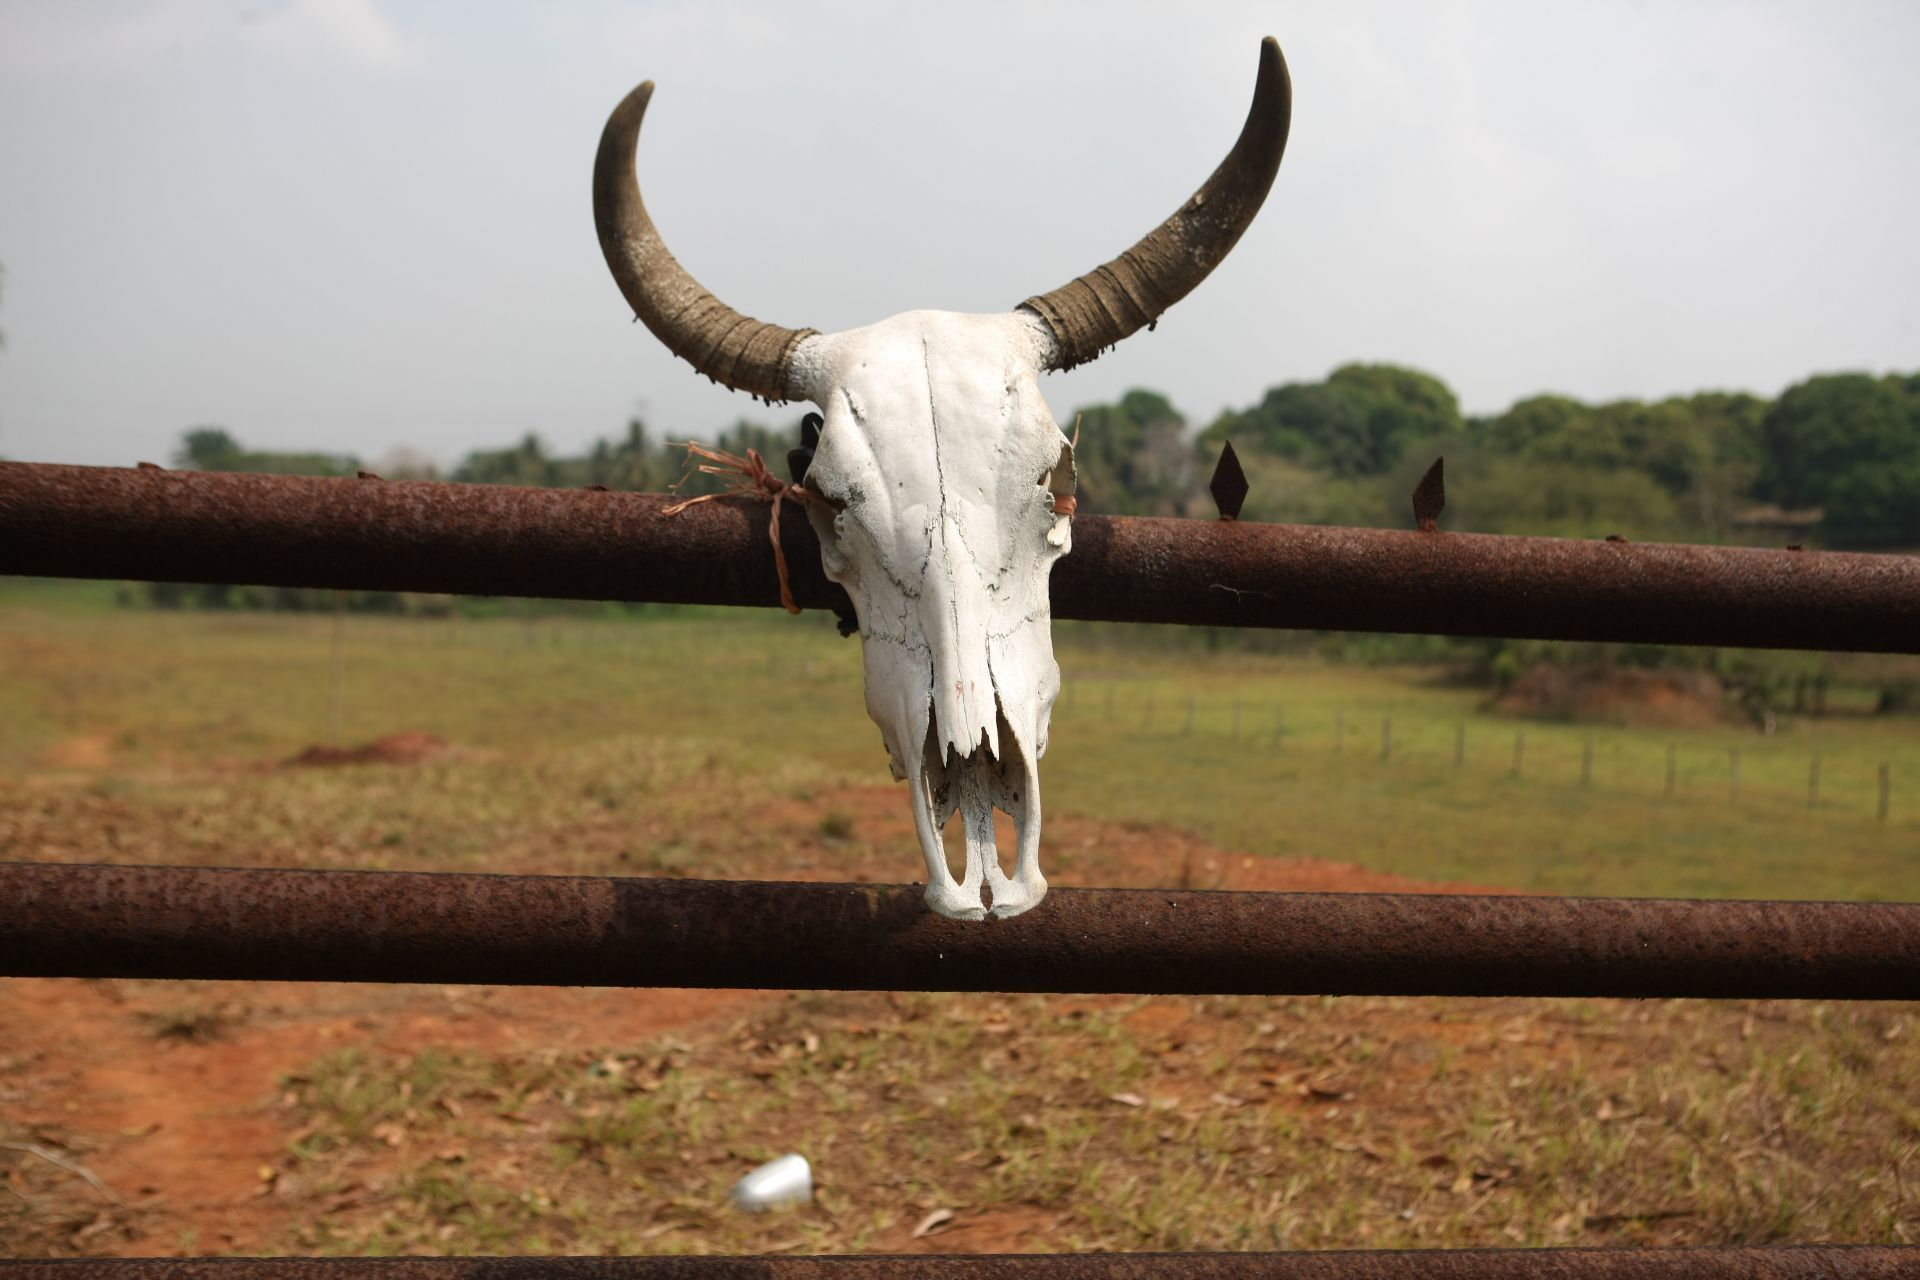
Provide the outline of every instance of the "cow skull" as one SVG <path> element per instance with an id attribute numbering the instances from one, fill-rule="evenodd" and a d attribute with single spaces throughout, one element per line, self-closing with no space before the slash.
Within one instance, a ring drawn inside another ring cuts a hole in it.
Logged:
<path id="1" fill-rule="evenodd" d="M 1061 678 L 1051 648 L 1048 574 L 1071 544 L 1073 453 L 1038 389 L 1038 374 L 1081 364 L 1146 325 L 1195 287 L 1230 250 L 1259 208 L 1281 161 L 1290 118 L 1290 84 L 1278 45 L 1263 41 L 1252 109 L 1233 149 L 1195 196 L 1130 250 L 1100 268 L 1007 313 L 979 316 L 920 310 L 837 335 L 783 328 L 739 315 L 699 285 L 668 252 L 644 207 L 634 173 L 635 146 L 653 85 L 644 82 L 615 109 L 601 137 L 594 177 L 594 208 L 601 246 L 614 278 L 637 315 L 668 348 L 716 381 L 770 400 L 809 400 L 822 410 L 825 422 L 805 481 L 826 575 L 848 589 L 862 636 L 867 709 L 882 735 L 894 776 L 909 782 L 916 832 L 929 874 L 925 900 L 942 916 L 980 919 L 984 884 L 995 916 L 1012 917 L 1037 905 L 1047 888 L 1038 866 L 1041 808 L 1037 767 Z M 947 866 L 940 832 L 956 812 L 965 828 L 966 870 L 957 883 Z M 996 807 L 1013 817 L 1018 838 L 1014 873 L 1002 872 L 992 822 Z"/>

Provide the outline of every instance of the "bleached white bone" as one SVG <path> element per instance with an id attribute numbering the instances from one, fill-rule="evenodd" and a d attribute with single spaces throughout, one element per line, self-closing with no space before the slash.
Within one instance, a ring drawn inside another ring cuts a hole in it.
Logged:
<path id="1" fill-rule="evenodd" d="M 976 920 L 988 911 L 1005 918 L 1032 909 L 1047 892 L 1038 864 L 1041 812 L 1038 767 L 1061 677 L 1051 647 L 1048 578 L 1052 563 L 1071 549 L 1073 454 L 1038 389 L 1038 374 L 1083 363 L 1152 322 L 1206 277 L 1239 238 L 1265 198 L 1283 154 L 1290 118 L 1290 84 L 1278 44 L 1263 41 L 1253 103 L 1235 147 L 1198 192 L 1132 248 L 1103 266 L 1001 315 L 908 312 L 868 327 L 827 336 L 743 317 L 704 289 L 668 252 L 643 204 L 634 172 L 634 151 L 653 86 L 643 83 L 616 107 L 603 132 L 594 172 L 595 219 L 603 254 L 633 312 L 669 348 L 715 380 L 769 399 L 814 401 L 825 418 L 805 487 L 829 501 L 807 504 L 828 576 L 846 587 L 859 617 L 868 712 L 880 729 L 895 777 L 908 781 L 933 911 Z M 1014 874 L 1004 874 L 994 839 L 994 810 L 1012 815 L 1017 833 Z M 947 868 L 941 832 L 958 814 L 968 853 L 958 882 Z"/>
<path id="2" fill-rule="evenodd" d="M 1038 904 L 1047 889 L 1037 861 L 1041 819 L 1037 764 L 1061 681 L 1051 646 L 1048 578 L 1053 562 L 1070 549 L 1070 514 L 1055 511 L 1055 499 L 1073 494 L 1072 451 L 1037 386 L 1053 341 L 1038 317 L 1025 313 L 970 315 L 924 311 L 907 313 L 866 328 L 804 339 L 794 354 L 796 374 L 817 388 L 825 422 L 805 485 L 834 504 L 808 504 L 828 577 L 846 587 L 859 619 L 868 712 L 880 729 L 895 777 L 908 780 L 928 876 L 927 901 L 941 915 L 978 919 L 984 914 L 980 887 L 989 886 L 995 916 L 1014 916 Z M 967 856 L 964 876 L 956 883 L 947 866 L 939 831 L 956 812 L 964 824 Z M 994 843 L 993 808 L 1013 816 L 1018 837 L 1013 877 L 1003 874 Z"/>

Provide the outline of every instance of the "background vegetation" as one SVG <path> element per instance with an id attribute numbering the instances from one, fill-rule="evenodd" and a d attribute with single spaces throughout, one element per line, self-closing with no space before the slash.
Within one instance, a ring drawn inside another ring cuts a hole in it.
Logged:
<path id="1" fill-rule="evenodd" d="M 1616 533 L 1638 540 L 1814 545 L 1876 551 L 1920 546 L 1920 375 L 1822 374 L 1790 387 L 1776 401 L 1731 391 L 1592 405 L 1559 395 L 1532 396 L 1491 417 L 1466 417 L 1451 389 L 1431 374 L 1387 364 L 1349 364 L 1317 382 L 1275 386 L 1256 404 L 1223 413 L 1198 432 L 1164 395 L 1144 388 L 1076 411 L 1080 510 L 1133 515 L 1211 515 L 1206 484 L 1222 444 L 1231 439 L 1252 484 L 1244 519 L 1293 523 L 1406 527 L 1412 489 L 1436 456 L 1447 457 L 1449 491 L 1443 527 L 1460 531 L 1587 537 Z M 1810 683 L 1832 678 L 1831 664 L 1810 658 L 1650 646 L 1587 646 L 1397 637 L 1309 637 L 1210 632 L 1209 649 L 1317 651 L 1374 662 L 1440 663 L 1483 686 L 1504 690 L 1537 663 L 1710 668 L 1756 722 L 1806 705 Z M 443 477 L 459 482 L 662 491 L 685 479 L 683 493 L 703 492 L 718 482 L 686 474 L 685 450 L 634 418 L 620 437 L 600 439 L 578 457 L 553 454 L 535 432 L 508 447 L 471 451 Z M 496 611 L 495 605 L 375 592 L 336 593 L 217 585 L 143 584 L 122 599 L 161 606 L 429 613 Z M 348 476 L 364 465 L 352 456 L 250 451 L 222 427 L 186 431 L 174 462 L 198 469 Z M 799 436 L 798 418 L 784 431 L 741 420 L 707 443 L 737 452 L 758 448 L 778 470 Z M 1890 667 L 1875 696 L 1886 711 L 1920 708 L 1920 681 Z M 386 479 L 442 478 L 429 460 L 400 451 L 379 462 Z"/>
<path id="2" fill-rule="evenodd" d="M 1777 399 L 1713 390 L 1651 402 L 1628 400 L 1591 405 L 1559 394 L 1529 397 L 1490 417 L 1465 417 L 1447 384 L 1422 371 L 1384 364 L 1349 364 L 1318 381 L 1276 385 L 1255 404 L 1225 412 L 1199 430 L 1161 393 L 1143 389 L 1076 410 L 1081 511 L 1166 516 L 1211 513 L 1204 487 L 1223 442 L 1231 439 L 1253 483 L 1244 518 L 1291 523 L 1405 526 L 1412 486 L 1437 455 L 1448 457 L 1449 507 L 1443 525 L 1460 531 L 1698 541 L 1801 542 L 1839 549 L 1920 547 L 1920 374 L 1821 373 L 1786 389 Z M 634 419 L 620 437 L 598 440 L 582 456 L 555 456 L 534 432 L 508 447 L 473 450 L 444 477 L 466 482 L 661 490 L 681 477 L 685 453 Z M 351 475 L 361 460 L 318 453 L 250 452 L 223 428 L 203 427 L 187 432 L 176 462 L 202 469 Z M 708 442 L 738 451 L 758 447 L 777 468 L 798 436 L 798 417 L 783 430 L 741 421 Z M 437 475 L 427 460 L 401 455 L 384 463 L 395 479 Z"/>

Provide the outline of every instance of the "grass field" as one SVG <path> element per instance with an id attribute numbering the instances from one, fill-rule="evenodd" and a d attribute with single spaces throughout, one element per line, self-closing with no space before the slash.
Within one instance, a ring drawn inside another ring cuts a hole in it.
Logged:
<path id="1" fill-rule="evenodd" d="M 1769 738 L 1742 727 L 1678 731 L 1523 721 L 1486 712 L 1484 691 L 1446 686 L 1433 673 L 1115 643 L 1099 628 L 1068 628 L 1059 647 L 1066 683 L 1042 777 L 1049 811 L 1187 829 L 1216 845 L 1262 855 L 1332 859 L 1400 875 L 1574 894 L 1920 900 L 1920 716 L 1797 718 Z M 653 621 L 413 621 L 347 617 L 339 735 L 348 743 L 419 729 L 462 747 L 499 751 L 580 746 L 631 737 L 679 758 L 710 758 L 747 788 L 884 782 L 886 762 L 862 707 L 858 644 L 835 636 L 828 617 L 744 612 Z M 74 754 L 109 758 L 129 804 L 177 785 L 175 767 L 274 762 L 326 737 L 332 620 L 321 616 L 168 614 L 16 605 L 8 615 L 0 693 L 0 768 L 15 772 Z M 1881 764 L 1893 781 L 1888 820 L 1876 819 Z M 1808 808 L 1808 768 L 1820 756 L 1820 805 Z M 1381 759 L 1383 718 L 1391 717 L 1392 756 Z M 1676 760 L 1676 790 L 1666 795 L 1667 750 Z M 1738 799 L 1729 778 L 1732 751 L 1740 754 Z M 1514 776 L 1515 734 L 1525 734 L 1520 774 Z M 903 849 L 899 877 L 913 879 L 914 861 Z M 1466 757 L 1455 767 L 1456 735 L 1464 729 Z M 1590 742 L 1590 783 L 1579 781 Z M 285 787 L 331 788 L 304 778 Z"/>
<path id="2" fill-rule="evenodd" d="M 0 996 L 0 1254 L 291 1252 L 654 1252 L 1342 1247 L 1811 1240 L 1913 1242 L 1920 1234 L 1920 1025 L 1905 1006 L 1758 1002 L 1036 998 L 9 981 Z M 420 730 L 451 748 L 416 762 L 335 768 L 278 767 L 329 735 L 333 618 L 119 611 L 100 586 L 11 582 L 0 592 L 0 859 L 913 880 L 919 871 L 904 803 L 862 709 L 858 649 L 823 618 L 755 614 L 343 621 L 337 730 L 345 745 Z M 1786 723 L 1780 732 L 1627 729 L 1511 720 L 1433 673 L 1194 649 L 1097 628 L 1059 629 L 1067 687 L 1043 770 L 1049 819 L 1044 865 L 1054 883 L 1392 889 L 1412 878 L 1556 893 L 1920 899 L 1920 720 L 1847 714 Z M 754 1163 L 788 1149 L 814 1159 L 822 1196 L 805 1210 L 749 1218 L 725 1207 L 725 1187 Z M 1888 820 L 1875 817 L 1881 763 L 1894 781 Z M 1821 757 L 1821 805 L 1807 807 L 1807 762 Z"/>

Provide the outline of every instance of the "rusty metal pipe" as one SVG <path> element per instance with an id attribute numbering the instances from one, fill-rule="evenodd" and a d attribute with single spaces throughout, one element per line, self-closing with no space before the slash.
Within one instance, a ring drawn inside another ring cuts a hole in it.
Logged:
<path id="1" fill-rule="evenodd" d="M 329 1280 L 349 1276 L 388 1280 L 902 1280 L 1233 1280 L 1891 1280 L 1920 1277 L 1920 1247 L 1816 1245 L 1804 1246 L 1662 1249 L 1572 1249 L 1178 1254 L 681 1257 L 284 1258 L 0 1260 L 0 1280 Z"/>
<path id="2" fill-rule="evenodd" d="M 1769 550 L 1084 515 L 1075 518 L 1074 552 L 1055 567 L 1051 589 L 1055 617 L 1089 620 L 1920 653 L 1920 557 Z M 666 519 L 665 495 L 0 463 L 0 574 L 765 606 L 779 603 L 766 506 L 743 498 L 711 502 Z M 824 578 L 812 529 L 791 503 L 781 526 L 796 600 L 805 607 L 846 606 L 843 592 Z"/>
<path id="3" fill-rule="evenodd" d="M 930 913 L 915 886 L 54 864 L 0 864 L 0 975 L 681 987 L 1055 992 L 1920 999 L 1920 905 L 1382 894 L 1333 894 L 1055 889 L 1040 907 L 1012 921 L 956 922 Z"/>

